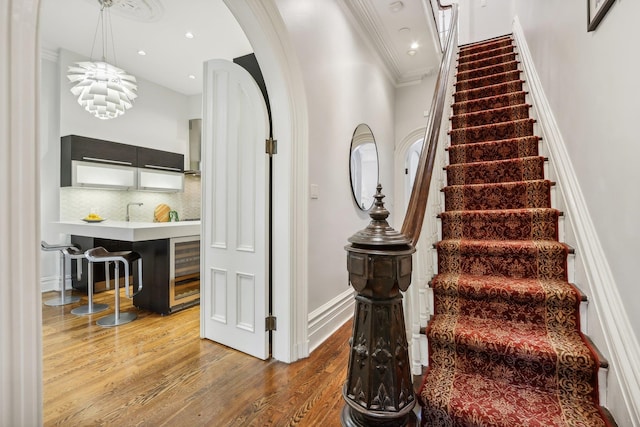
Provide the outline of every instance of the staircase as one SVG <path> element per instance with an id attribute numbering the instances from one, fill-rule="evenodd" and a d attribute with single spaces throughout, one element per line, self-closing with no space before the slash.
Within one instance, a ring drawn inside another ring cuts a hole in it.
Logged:
<path id="1" fill-rule="evenodd" d="M 583 296 L 568 280 L 567 261 L 571 248 L 558 241 L 558 221 L 561 213 L 551 207 L 551 182 L 545 178 L 544 159 L 538 152 L 539 138 L 534 133 L 535 120 L 531 119 L 511 35 L 460 47 L 448 152 L 447 185 L 444 189 L 445 211 L 441 214 L 442 240 L 437 243 L 438 273 L 431 282 L 434 298 L 434 313 L 426 330 L 429 346 L 429 366 L 418 395 L 422 406 L 421 423 L 426 426 L 614 426 L 600 406 L 598 398 L 598 371 L 603 363 L 580 330 L 580 306 Z"/>

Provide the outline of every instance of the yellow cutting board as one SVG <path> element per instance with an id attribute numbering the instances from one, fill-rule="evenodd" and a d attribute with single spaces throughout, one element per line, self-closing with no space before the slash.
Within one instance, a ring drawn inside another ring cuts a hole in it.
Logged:
<path id="1" fill-rule="evenodd" d="M 171 210 L 169 206 L 165 204 L 160 204 L 155 207 L 154 212 L 154 222 L 168 222 L 169 220 L 169 214 L 170 210 Z"/>

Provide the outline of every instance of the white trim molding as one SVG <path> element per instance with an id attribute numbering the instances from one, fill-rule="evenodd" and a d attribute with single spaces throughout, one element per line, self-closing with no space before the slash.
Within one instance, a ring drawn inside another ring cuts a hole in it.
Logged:
<path id="1" fill-rule="evenodd" d="M 38 137 L 39 73 L 39 48 L 37 27 L 39 0 L 0 0 L 0 27 L 3 35 L 0 39 L 0 149 L 0 215 L 3 220 L 0 224 L 0 270 L 2 274 L 0 306 L 0 426 L 42 426 L 42 321 L 40 284 L 39 173 Z"/>
<path id="2" fill-rule="evenodd" d="M 558 195 L 562 200 L 567 226 L 571 227 L 575 242 L 568 242 L 576 247 L 576 262 L 584 271 L 587 282 L 578 284 L 589 297 L 589 310 L 595 310 L 588 325 L 589 333 L 598 347 L 609 359 L 609 375 L 616 377 L 608 379 L 608 400 L 607 405 L 620 425 L 640 426 L 640 366 L 637 362 L 640 358 L 640 347 L 629 321 L 616 284 L 590 215 L 561 133 L 542 85 L 518 17 L 515 16 L 513 26 L 515 39 L 545 146 L 546 146 L 559 190 Z"/>
<path id="3" fill-rule="evenodd" d="M 350 287 L 348 289 L 325 304 L 309 313 L 309 350 L 313 351 L 346 322 L 353 317 L 355 308 L 355 291 Z"/>
<path id="4" fill-rule="evenodd" d="M 273 306 L 273 313 L 278 319 L 278 330 L 274 331 L 273 358 L 288 363 L 308 356 L 308 332 L 307 328 L 308 296 L 308 120 L 306 97 L 301 73 L 288 32 L 274 0 L 223 0 L 244 31 L 254 50 L 268 88 L 272 115 L 273 137 L 278 140 L 278 153 L 274 158 L 273 186 L 276 190 L 273 196 L 274 215 L 273 234 L 278 237 L 273 243 Z"/>

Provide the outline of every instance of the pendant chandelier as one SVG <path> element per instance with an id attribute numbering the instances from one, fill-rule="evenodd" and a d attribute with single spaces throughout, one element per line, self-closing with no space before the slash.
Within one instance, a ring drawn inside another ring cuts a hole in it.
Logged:
<path id="1" fill-rule="evenodd" d="M 93 61 L 93 49 L 96 39 L 95 35 L 91 55 L 91 61 L 78 62 L 68 67 L 68 79 L 75 85 L 70 89 L 74 96 L 78 96 L 78 103 L 87 111 L 96 117 L 105 120 L 117 117 L 124 114 L 126 110 L 132 107 L 133 101 L 137 96 L 137 89 L 136 78 L 123 70 L 107 62 L 106 58 L 108 33 L 111 32 L 113 58 L 115 63 L 115 49 L 113 45 L 113 34 L 109 12 L 109 8 L 113 4 L 113 0 L 98 0 L 101 6 L 98 25 L 96 29 L 96 37 L 100 28 L 102 39 L 102 61 Z"/>

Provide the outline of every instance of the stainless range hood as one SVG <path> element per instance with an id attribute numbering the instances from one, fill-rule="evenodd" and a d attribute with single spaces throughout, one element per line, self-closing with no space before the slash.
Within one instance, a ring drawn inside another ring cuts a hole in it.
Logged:
<path id="1" fill-rule="evenodd" d="M 201 173 L 201 146 L 202 124 L 202 119 L 191 119 L 189 122 L 189 168 L 183 172 L 186 174 L 199 176 Z"/>

